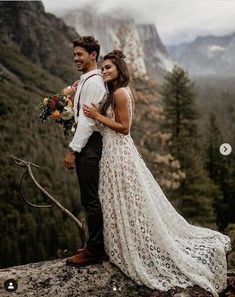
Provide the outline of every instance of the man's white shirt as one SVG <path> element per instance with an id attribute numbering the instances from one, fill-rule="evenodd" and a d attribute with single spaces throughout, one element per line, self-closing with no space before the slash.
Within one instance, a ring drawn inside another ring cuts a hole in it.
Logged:
<path id="1" fill-rule="evenodd" d="M 100 104 L 102 100 L 104 100 L 106 96 L 106 90 L 103 79 L 100 75 L 95 75 L 93 74 L 101 74 L 101 70 L 95 69 L 81 76 L 77 89 L 74 100 L 74 107 L 75 123 L 77 123 L 77 127 L 73 138 L 69 145 L 69 146 L 73 151 L 80 152 L 85 146 L 90 136 L 92 135 L 93 131 L 98 131 L 94 120 L 84 115 L 82 106 L 85 104 L 91 107 L 91 103 Z M 77 116 L 78 101 L 80 92 L 81 92 L 80 99 L 80 106 L 79 115 Z M 87 81 L 84 84 L 82 83 L 87 79 Z M 92 77 L 88 79 L 91 75 L 93 75 Z"/>

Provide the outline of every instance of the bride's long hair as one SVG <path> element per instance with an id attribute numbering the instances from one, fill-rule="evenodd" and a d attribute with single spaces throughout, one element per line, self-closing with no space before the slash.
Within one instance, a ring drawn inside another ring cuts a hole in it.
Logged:
<path id="1" fill-rule="evenodd" d="M 111 52 L 104 56 L 104 60 L 111 60 L 112 62 L 117 68 L 118 75 L 116 79 L 108 82 L 107 83 L 106 85 L 108 90 L 107 100 L 106 101 L 101 108 L 101 114 L 106 115 L 107 109 L 111 104 L 114 109 L 113 102 L 113 95 L 115 91 L 119 88 L 128 86 L 128 85 L 130 81 L 130 73 L 127 64 L 124 59 L 125 59 L 125 55 L 123 54 L 121 50 L 115 50 Z"/>

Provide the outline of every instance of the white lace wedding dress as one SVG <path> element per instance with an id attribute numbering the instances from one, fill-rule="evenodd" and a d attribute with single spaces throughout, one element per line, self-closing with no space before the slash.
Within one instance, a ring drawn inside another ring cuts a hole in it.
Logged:
<path id="1" fill-rule="evenodd" d="M 107 127 L 98 124 L 103 136 L 103 148 L 100 166 L 100 174 L 99 195 L 103 211 L 104 227 L 104 239 L 105 249 L 110 258 L 110 261 L 120 268 L 130 278 L 140 285 L 144 285 L 150 288 L 166 291 L 176 286 L 184 288 L 189 286 L 198 285 L 210 292 L 215 296 L 226 287 L 226 276 L 227 270 L 226 253 L 230 248 L 230 238 L 220 233 L 209 229 L 191 225 L 175 210 L 166 197 L 139 154 L 130 135 L 124 135 L 116 132 Z M 132 106 L 129 87 L 123 89 L 128 99 L 130 117 L 132 117 Z M 109 107 L 107 116 L 114 120 L 115 116 L 111 107 Z"/>

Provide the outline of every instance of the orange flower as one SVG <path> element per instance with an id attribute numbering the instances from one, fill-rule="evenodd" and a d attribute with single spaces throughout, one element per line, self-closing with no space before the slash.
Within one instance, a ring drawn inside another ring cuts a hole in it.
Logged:
<path id="1" fill-rule="evenodd" d="M 51 114 L 51 118 L 55 119 L 59 119 L 61 116 L 60 112 L 57 110 L 56 110 Z"/>

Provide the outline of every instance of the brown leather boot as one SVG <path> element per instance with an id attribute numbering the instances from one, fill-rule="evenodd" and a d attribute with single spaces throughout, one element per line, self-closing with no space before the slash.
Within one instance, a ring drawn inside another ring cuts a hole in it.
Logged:
<path id="1" fill-rule="evenodd" d="M 85 249 L 78 254 L 75 255 L 71 257 L 66 260 L 66 265 L 69 266 L 82 267 L 95 264 L 99 264 L 103 262 L 103 253 L 99 251 L 95 251 L 90 249 L 87 247 Z"/>
<path id="2" fill-rule="evenodd" d="M 103 256 L 103 260 L 105 261 L 109 261 L 109 257 L 106 252 L 104 252 L 102 258 Z M 79 254 L 83 252 L 85 249 L 86 248 L 80 248 L 82 249 L 77 249 L 75 254 Z"/>

